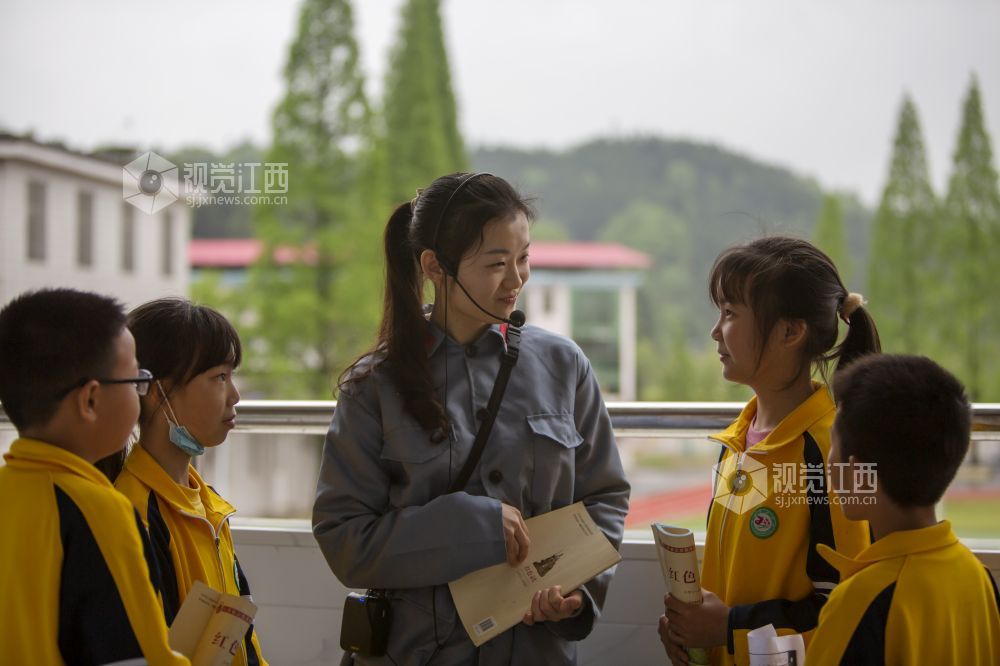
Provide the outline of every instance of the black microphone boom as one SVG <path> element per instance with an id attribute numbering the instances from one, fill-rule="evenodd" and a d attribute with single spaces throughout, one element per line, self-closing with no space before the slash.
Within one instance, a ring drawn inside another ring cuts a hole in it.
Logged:
<path id="1" fill-rule="evenodd" d="M 454 275 L 452 278 L 475 307 L 485 314 L 492 318 L 519 328 L 524 325 L 526 318 L 524 313 L 519 310 L 512 311 L 509 318 L 497 315 L 488 311 L 479 304 L 469 293 L 457 278 Z"/>

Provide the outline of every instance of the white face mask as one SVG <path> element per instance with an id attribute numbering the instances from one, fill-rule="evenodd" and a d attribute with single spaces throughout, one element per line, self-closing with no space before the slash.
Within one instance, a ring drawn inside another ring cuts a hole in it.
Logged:
<path id="1" fill-rule="evenodd" d="M 205 451 L 205 447 L 195 439 L 193 435 L 183 426 L 179 424 L 175 413 L 159 380 L 156 381 L 157 385 L 163 397 L 163 403 L 170 414 L 164 413 L 169 425 L 169 440 L 181 450 L 192 457 L 202 455 Z"/>

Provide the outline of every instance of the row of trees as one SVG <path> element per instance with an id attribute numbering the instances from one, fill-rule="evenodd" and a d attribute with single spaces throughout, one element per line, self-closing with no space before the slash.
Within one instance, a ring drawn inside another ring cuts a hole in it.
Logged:
<path id="1" fill-rule="evenodd" d="M 850 290 L 862 290 L 879 328 L 885 352 L 928 354 L 961 377 L 973 401 L 1000 402 L 1000 298 L 996 298 L 1000 279 L 991 262 L 1000 255 L 1000 192 L 978 82 L 973 76 L 962 107 L 962 116 L 946 192 L 938 196 L 932 185 L 916 106 L 908 95 L 903 98 L 887 180 L 871 225 L 867 258 L 850 246 L 843 211 L 843 196 L 826 194 L 811 238 L 833 258 Z M 644 399 L 677 399 L 720 400 L 746 397 L 745 391 L 721 383 L 713 345 L 706 345 L 699 354 L 688 344 L 675 344 L 662 370 L 656 370 L 654 349 L 639 347 L 651 364 L 640 364 L 652 379 L 643 384 Z"/>
<path id="2" fill-rule="evenodd" d="M 887 351 L 933 355 L 960 375 L 974 401 L 1000 401 L 1000 299 L 996 298 L 1000 279 L 991 264 L 1000 254 L 1000 191 L 977 81 L 973 78 L 963 104 L 961 125 L 952 157 L 952 168 L 946 192 L 940 197 L 932 187 L 916 105 L 908 96 L 903 99 L 887 183 L 873 222 L 869 264 L 870 308 L 876 318 Z"/>
<path id="3" fill-rule="evenodd" d="M 196 286 L 195 297 L 215 304 L 236 317 L 249 348 L 245 373 L 253 391 L 272 398 L 328 398 L 339 371 L 372 343 L 381 309 L 381 234 L 393 202 L 406 200 L 436 175 L 467 168 L 467 159 L 458 126 L 437 0 L 406 0 L 380 104 L 368 99 L 355 36 L 351 3 L 347 0 L 303 0 L 297 33 L 284 72 L 287 91 L 273 115 L 273 142 L 264 159 L 289 164 L 288 204 L 258 207 L 254 214 L 254 235 L 263 241 L 264 251 L 241 289 L 225 291 L 210 279 Z M 274 249 L 291 248 L 296 260 L 276 266 Z"/>

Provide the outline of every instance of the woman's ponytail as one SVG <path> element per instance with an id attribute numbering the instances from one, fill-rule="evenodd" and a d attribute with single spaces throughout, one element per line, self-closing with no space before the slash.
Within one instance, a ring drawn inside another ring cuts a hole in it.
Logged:
<path id="1" fill-rule="evenodd" d="M 422 332 L 426 322 L 422 307 L 422 292 L 423 284 L 417 258 L 417 250 L 411 240 L 412 203 L 407 201 L 397 207 L 388 220 L 384 236 L 385 268 L 385 287 L 382 320 L 375 349 L 358 359 L 343 372 L 338 383 L 340 388 L 370 374 L 373 364 L 359 370 L 359 362 L 371 354 L 384 354 L 382 361 L 399 392 L 405 409 L 427 432 L 442 431 L 447 425 L 446 414 L 435 398 Z"/>
<path id="2" fill-rule="evenodd" d="M 386 284 L 384 296 L 384 313 L 381 330 L 383 334 L 393 328 L 394 320 L 400 317 L 412 320 L 413 314 L 420 315 L 420 304 L 421 298 L 415 253 L 409 241 L 409 225 L 412 218 L 412 207 L 410 202 L 404 202 L 397 207 L 389 218 L 384 235 L 384 241 Z"/>

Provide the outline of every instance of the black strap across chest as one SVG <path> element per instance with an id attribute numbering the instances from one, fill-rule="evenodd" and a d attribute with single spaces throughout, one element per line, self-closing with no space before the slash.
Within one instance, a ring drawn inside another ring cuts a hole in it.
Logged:
<path id="1" fill-rule="evenodd" d="M 480 459 L 495 422 L 511 372 L 518 360 L 521 332 L 518 327 L 508 325 L 506 332 L 506 350 L 501 358 L 501 364 L 482 420 L 468 458 L 457 476 L 448 489 L 448 493 L 458 492 L 464 489 Z"/>

